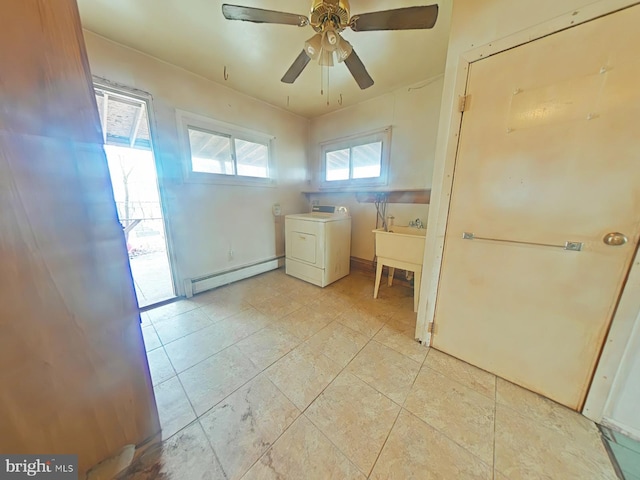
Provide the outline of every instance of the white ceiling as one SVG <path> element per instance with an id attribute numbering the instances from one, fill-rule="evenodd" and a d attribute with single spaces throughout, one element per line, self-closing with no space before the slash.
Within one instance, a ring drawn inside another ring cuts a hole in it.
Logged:
<path id="1" fill-rule="evenodd" d="M 226 20 L 221 13 L 222 0 L 78 0 L 83 27 L 106 38 L 138 50 L 246 94 L 308 118 L 315 117 L 386 93 L 403 86 L 415 84 L 444 72 L 452 0 L 351 0 L 351 15 L 400 7 L 438 3 L 441 7 L 435 28 L 428 30 L 364 32 L 343 31 L 343 35 L 353 46 L 375 82 L 374 86 L 361 91 L 343 63 L 329 68 L 329 106 L 326 97 L 321 95 L 321 71 L 326 69 L 311 61 L 293 85 L 281 83 L 280 79 L 303 48 L 304 42 L 315 33 L 311 27 L 262 24 Z M 312 1 L 302 0 L 232 0 L 228 3 L 308 15 Z M 223 78 L 225 66 L 229 79 Z"/>

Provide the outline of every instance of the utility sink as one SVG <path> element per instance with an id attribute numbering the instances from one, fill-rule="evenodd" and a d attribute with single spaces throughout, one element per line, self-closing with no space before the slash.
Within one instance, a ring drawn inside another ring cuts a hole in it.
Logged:
<path id="1" fill-rule="evenodd" d="M 374 298 L 377 298 L 383 265 L 389 266 L 388 285 L 391 287 L 395 268 L 414 272 L 414 311 L 417 311 L 419 297 L 420 285 L 425 244 L 426 230 L 412 227 L 394 226 L 388 232 L 383 229 L 372 230 L 375 235 L 375 248 L 377 259 L 377 267 L 374 291 Z"/>

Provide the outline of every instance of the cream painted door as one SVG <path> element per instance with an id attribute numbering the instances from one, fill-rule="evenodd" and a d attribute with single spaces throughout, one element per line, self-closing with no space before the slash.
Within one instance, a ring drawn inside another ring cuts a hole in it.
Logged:
<path id="1" fill-rule="evenodd" d="M 436 308 L 433 346 L 577 410 L 581 408 L 639 237 L 640 204 L 640 6 L 635 6 L 470 64 L 467 86 L 469 105 L 463 116 Z M 629 240 L 622 246 L 607 246 L 602 239 L 610 232 L 622 232 Z M 565 241 L 583 243 L 581 251 L 564 250 Z M 475 235 L 475 239 L 463 239 L 464 232 Z"/>

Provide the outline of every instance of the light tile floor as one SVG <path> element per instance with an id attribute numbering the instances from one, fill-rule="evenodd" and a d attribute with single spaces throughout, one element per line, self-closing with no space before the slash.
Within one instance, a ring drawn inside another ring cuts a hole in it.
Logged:
<path id="1" fill-rule="evenodd" d="M 288 276 L 280 269 L 144 313 L 143 330 L 163 433 L 164 443 L 148 451 L 119 478 L 124 479 L 396 479 L 616 479 L 596 426 L 581 415 L 436 350 L 423 347 L 413 340 L 416 317 L 412 310 L 412 290 L 402 286 L 382 287 L 377 301 L 372 298 L 373 278 L 357 272 L 323 289 Z"/>

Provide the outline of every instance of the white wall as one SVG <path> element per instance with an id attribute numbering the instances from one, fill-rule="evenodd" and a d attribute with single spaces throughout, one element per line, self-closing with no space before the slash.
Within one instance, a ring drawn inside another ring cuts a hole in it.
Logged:
<path id="1" fill-rule="evenodd" d="M 150 93 L 153 97 L 156 160 L 161 169 L 160 180 L 168 214 L 168 232 L 173 242 L 179 289 L 182 294 L 183 279 L 203 276 L 274 257 L 276 253 L 274 218 L 271 211 L 272 204 L 280 203 L 283 214 L 299 212 L 307 208 L 304 196 L 300 194 L 306 177 L 306 152 L 309 124 L 308 120 L 251 98 L 174 66 L 107 40 L 84 30 L 90 65 L 93 75 Z M 277 187 L 245 187 L 184 182 L 182 171 L 183 156 L 179 145 L 175 109 L 191 112 L 274 136 L 275 162 L 278 176 Z M 228 248 L 234 249 L 234 260 L 228 260 Z"/>
<path id="2" fill-rule="evenodd" d="M 439 76 L 409 87 L 404 87 L 387 94 L 345 109 L 312 119 L 309 140 L 309 164 L 310 180 L 307 189 L 317 190 L 320 165 L 320 155 L 319 144 L 326 141 L 392 126 L 392 134 L 388 185 L 380 190 L 407 189 L 425 189 L 431 186 L 443 77 Z M 353 193 L 313 194 L 311 198 L 321 203 L 348 205 L 352 216 L 352 256 L 369 260 L 374 258 L 374 242 L 372 232 L 376 223 L 376 211 L 373 203 L 358 203 Z M 402 225 L 419 217 L 426 224 L 429 205 L 391 204 L 387 208 L 387 213 L 396 216 L 395 224 Z"/>
<path id="3" fill-rule="evenodd" d="M 603 13 L 615 11 L 633 2 L 622 0 L 565 0 L 561 2 L 551 0 L 455 0 L 453 7 L 451 29 L 444 83 L 433 178 L 433 187 L 428 226 L 422 284 L 416 336 L 424 340 L 429 339 L 425 329 L 432 317 L 445 229 L 451 170 L 451 159 L 455 154 L 459 116 L 456 106 L 457 97 L 460 93 L 459 70 L 461 54 L 528 29 L 534 29 L 537 35 L 550 32 L 571 22 L 563 20 L 555 23 L 551 21 L 563 15 L 579 20 L 585 9 L 597 10 Z M 617 388 L 611 390 L 607 413 L 613 422 L 629 431 L 640 431 L 640 417 L 637 413 L 640 402 L 640 390 L 637 385 L 640 374 L 640 352 L 637 325 L 634 339 L 629 342 L 625 356 L 614 382 Z M 524 41 L 535 37 L 530 30 L 520 35 Z M 635 405 L 635 414 L 630 408 Z"/>
<path id="4" fill-rule="evenodd" d="M 640 440 L 640 311 L 623 355 L 619 368 L 615 376 L 614 382 L 604 411 L 604 423 L 618 428 Z"/>

